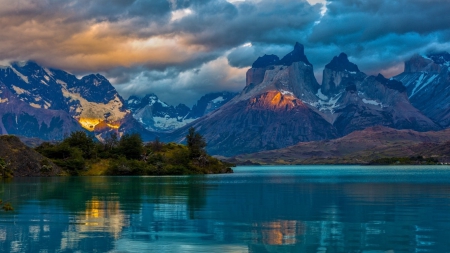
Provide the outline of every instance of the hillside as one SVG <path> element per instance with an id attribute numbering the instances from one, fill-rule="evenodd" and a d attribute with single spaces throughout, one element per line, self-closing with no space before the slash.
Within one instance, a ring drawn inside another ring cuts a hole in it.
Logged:
<path id="1" fill-rule="evenodd" d="M 5 135 L 0 137 L 0 159 L 4 161 L 5 170 L 0 171 L 1 175 L 11 174 L 7 176 L 19 177 L 32 176 L 53 176 L 61 174 L 61 169 L 55 165 L 49 160 L 31 148 L 22 143 L 18 137 Z"/>
<path id="2" fill-rule="evenodd" d="M 235 156 L 227 161 L 242 164 L 246 163 L 267 164 L 365 164 L 373 160 L 381 158 L 420 156 L 435 157 L 442 162 L 446 162 L 450 156 L 450 148 L 448 147 L 450 139 L 450 130 L 423 132 L 419 132 L 411 130 L 397 130 L 385 127 L 373 127 L 360 131 L 356 131 L 346 136 L 339 139 L 301 143 L 282 149 Z"/>

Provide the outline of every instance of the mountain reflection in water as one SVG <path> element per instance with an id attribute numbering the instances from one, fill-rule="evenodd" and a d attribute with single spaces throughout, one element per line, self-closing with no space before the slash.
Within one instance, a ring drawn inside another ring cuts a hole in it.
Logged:
<path id="1" fill-rule="evenodd" d="M 447 252 L 450 248 L 450 167 L 421 167 L 293 166 L 289 167 L 238 167 L 235 174 L 185 177 L 79 177 L 14 179 L 0 183 L 0 198 L 11 202 L 15 209 L 12 213 L 0 212 L 0 252 L 233 252 L 397 252 Z"/>

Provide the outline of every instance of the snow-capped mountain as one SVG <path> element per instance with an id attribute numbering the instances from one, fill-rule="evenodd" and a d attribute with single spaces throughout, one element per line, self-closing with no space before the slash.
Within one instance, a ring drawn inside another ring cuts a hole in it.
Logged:
<path id="1" fill-rule="evenodd" d="M 213 111 L 220 107 L 234 97 L 235 93 L 225 92 L 221 92 L 217 93 L 212 93 L 205 95 L 193 106 L 192 110 L 184 104 L 180 104 L 176 106 L 172 106 L 162 101 L 154 94 L 149 94 L 141 98 L 134 96 L 129 97 L 126 102 L 127 108 L 131 110 L 135 119 L 142 124 L 143 124 L 146 129 L 153 131 L 168 131 L 180 128 Z"/>
<path id="2" fill-rule="evenodd" d="M 338 56 L 333 58 L 331 62 L 325 66 L 323 73 L 323 81 L 321 87 L 316 95 L 319 99 L 317 103 L 310 104 L 321 112 L 324 118 L 328 121 L 333 124 L 340 136 L 348 134 L 356 130 L 361 130 L 370 126 L 381 125 L 399 129 L 411 129 L 419 131 L 440 130 L 439 126 L 411 105 L 406 94 L 406 88 L 399 82 L 395 80 L 389 80 L 380 74 L 377 76 L 368 76 L 364 73 L 360 71 L 356 64 L 349 61 L 346 54 L 342 53 Z"/>
<path id="3" fill-rule="evenodd" d="M 175 107 L 170 105 L 162 101 L 154 94 L 149 94 L 141 98 L 134 96 L 130 96 L 126 102 L 127 107 L 131 110 L 134 118 L 143 125 L 146 129 L 154 131 L 163 131 L 172 130 L 183 126 L 191 122 L 196 119 L 186 119 L 191 109 L 184 104 L 180 104 Z"/>
<path id="4" fill-rule="evenodd" d="M 214 93 L 209 93 L 201 97 L 193 107 L 187 117 L 188 118 L 196 119 L 208 114 L 216 110 L 229 101 L 237 95 L 237 93 L 229 92 L 216 92 Z"/>
<path id="5" fill-rule="evenodd" d="M 281 148 L 301 142 L 336 138 L 371 126 L 381 125 L 401 129 L 412 129 L 420 131 L 437 130 L 441 128 L 409 103 L 405 87 L 398 81 L 386 79 L 382 75 L 368 76 L 359 70 L 355 64 L 350 62 L 345 54 L 334 57 L 324 70 L 322 85 L 315 80 L 313 67 L 304 53 L 304 46 L 297 43 L 292 52 L 280 59 L 274 55 L 266 55 L 257 59 L 247 73 L 246 86 L 241 93 L 217 110 L 185 127 L 174 132 L 170 140 L 181 141 L 189 127 L 193 126 L 203 134 L 208 142 L 208 148 L 211 153 L 229 156 L 239 154 Z"/>
<path id="6" fill-rule="evenodd" d="M 126 121 L 134 120 L 124 106 L 124 101 L 106 78 L 98 74 L 85 76 L 80 79 L 73 75 L 62 70 L 45 68 L 33 62 L 22 62 L 0 67 L 0 84 L 2 89 L 0 104 L 4 109 L 0 111 L 2 118 L 0 125 L 3 134 L 13 133 L 30 137 L 39 137 L 45 139 L 61 139 L 63 135 L 82 128 L 95 133 L 100 140 L 103 134 L 109 131 L 116 131 L 120 133 L 128 131 L 121 126 Z M 28 120 L 36 122 L 33 133 L 23 128 L 28 124 L 19 124 L 20 118 L 33 118 Z M 50 122 L 59 122 L 58 127 L 65 127 L 58 130 L 54 123 L 55 134 L 40 134 L 48 130 Z M 10 119 L 15 118 L 15 123 Z"/>
<path id="7" fill-rule="evenodd" d="M 405 62 L 405 68 L 403 73 L 393 78 L 402 82 L 406 88 L 410 100 L 412 104 L 430 118 L 441 125 L 441 126 L 446 128 L 450 126 L 450 55 L 448 52 L 431 54 L 427 56 L 415 55 L 412 58 Z"/>

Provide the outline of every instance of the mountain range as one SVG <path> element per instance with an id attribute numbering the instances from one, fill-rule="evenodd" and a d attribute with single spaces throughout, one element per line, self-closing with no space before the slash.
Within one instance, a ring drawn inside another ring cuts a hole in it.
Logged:
<path id="1" fill-rule="evenodd" d="M 386 78 L 380 74 L 372 76 L 362 72 L 356 64 L 351 62 L 345 53 L 334 56 L 324 69 L 321 84 L 315 79 L 313 66 L 305 55 L 303 45 L 297 43 L 291 52 L 281 58 L 275 55 L 265 55 L 258 58 L 246 74 L 246 85 L 239 94 L 224 92 L 206 94 L 191 108 L 183 104 L 172 106 L 162 101 L 153 93 L 142 97 L 132 96 L 124 100 L 106 78 L 98 74 L 92 74 L 79 78 L 62 70 L 42 67 L 33 62 L 14 63 L 0 68 L 0 133 L 42 138 L 46 140 L 60 139 L 72 131 L 80 130 L 89 131 L 101 140 L 110 132 L 124 133 L 139 132 L 145 140 L 152 140 L 158 136 L 164 141 L 183 142 L 189 128 L 194 127 L 205 137 L 210 154 L 229 156 L 284 148 L 303 142 L 320 141 L 340 138 L 357 131 L 376 126 L 383 126 L 398 130 L 407 129 L 419 132 L 438 131 L 450 127 L 449 91 L 450 73 L 450 53 L 436 53 L 425 56 L 417 55 L 406 61 L 404 73 L 391 78 Z"/>
<path id="2" fill-rule="evenodd" d="M 410 103 L 406 86 L 394 78 L 388 79 L 381 75 L 369 76 L 364 73 L 343 53 L 332 58 L 323 71 L 323 79 L 320 85 L 315 78 L 313 67 L 304 53 L 304 47 L 297 43 L 292 51 L 282 58 L 272 55 L 265 55 L 258 58 L 247 72 L 246 85 L 242 92 L 220 108 L 185 127 L 174 131 L 169 140 L 181 141 L 189 126 L 193 126 L 201 132 L 208 141 L 210 153 L 228 156 L 282 148 L 304 142 L 332 139 L 344 136 L 352 132 L 379 125 L 397 129 L 410 129 L 418 131 L 436 131 L 444 128 L 436 121 L 431 119 Z M 443 98 L 442 103 L 448 103 L 448 98 Z"/>
<path id="3" fill-rule="evenodd" d="M 126 101 L 126 105 L 131 111 L 134 118 L 144 125 L 147 130 L 160 132 L 174 130 L 194 121 L 199 118 L 213 111 L 229 101 L 238 94 L 229 92 L 218 92 L 207 94 L 201 97 L 191 109 L 183 103 L 176 106 L 169 105 L 162 101 L 154 94 L 149 94 L 141 98 L 134 96 L 130 96 Z"/>

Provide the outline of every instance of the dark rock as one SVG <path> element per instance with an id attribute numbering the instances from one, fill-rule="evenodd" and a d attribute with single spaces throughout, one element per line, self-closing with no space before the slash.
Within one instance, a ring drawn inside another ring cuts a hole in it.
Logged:
<path id="1" fill-rule="evenodd" d="M 260 57 L 252 64 L 252 68 L 265 68 L 272 65 L 276 65 L 279 61 L 279 57 L 275 55 L 265 55 L 261 57 Z"/>
<path id="2" fill-rule="evenodd" d="M 441 53 L 437 53 L 429 54 L 427 57 L 433 60 L 433 62 L 437 64 L 442 65 L 448 62 L 450 62 L 450 53 L 446 52 L 439 52 Z"/>
<path id="3" fill-rule="evenodd" d="M 329 63 L 324 67 L 335 71 L 345 71 L 356 72 L 360 72 L 356 64 L 353 63 L 348 60 L 348 56 L 344 53 L 342 53 L 338 56 L 335 56 L 330 63 Z"/>
<path id="4" fill-rule="evenodd" d="M 406 87 L 400 82 L 392 79 L 386 79 L 382 74 L 378 74 L 377 78 L 376 76 L 376 81 L 377 81 L 389 88 L 397 91 L 402 92 L 406 91 Z"/>
<path id="5" fill-rule="evenodd" d="M 309 62 L 304 53 L 304 46 L 301 44 L 297 42 L 294 47 L 294 50 L 282 58 L 278 64 L 278 65 L 282 65 L 289 66 L 293 64 L 291 63 L 298 62 L 302 62 L 308 65 L 312 66 L 313 65 Z"/>

